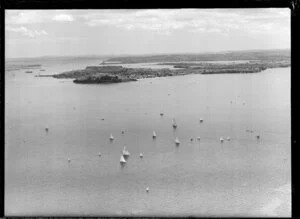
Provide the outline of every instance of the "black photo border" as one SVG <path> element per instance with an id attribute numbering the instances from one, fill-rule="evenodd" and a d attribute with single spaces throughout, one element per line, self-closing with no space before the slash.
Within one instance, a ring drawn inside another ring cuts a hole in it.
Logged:
<path id="1" fill-rule="evenodd" d="M 0 101 L 1 105 L 0 118 L 0 128 L 1 132 L 0 143 L 2 147 L 0 160 L 1 162 L 0 173 L 2 180 L 0 191 L 0 217 L 5 217 L 4 213 L 5 171 L 5 109 L 5 50 L 5 10 L 40 9 L 116 9 L 169 9 L 192 8 L 290 8 L 291 12 L 291 100 L 291 154 L 292 176 L 292 217 L 300 217 L 299 209 L 300 205 L 300 185 L 297 176 L 297 169 L 299 162 L 300 151 L 298 141 L 300 141 L 297 131 L 299 127 L 299 101 L 300 97 L 296 98 L 299 93 L 299 86 L 296 74 L 300 74 L 300 69 L 299 67 L 300 59 L 298 59 L 300 51 L 299 48 L 300 35 L 298 29 L 300 29 L 300 0 L 241 0 L 205 1 L 198 0 L 172 1 L 152 0 L 148 1 L 136 0 L 52 0 L 2 0 L 0 3 L 0 28 L 1 32 L 0 39 L 0 50 L 1 48 L 0 63 L 1 70 L 0 77 Z"/>

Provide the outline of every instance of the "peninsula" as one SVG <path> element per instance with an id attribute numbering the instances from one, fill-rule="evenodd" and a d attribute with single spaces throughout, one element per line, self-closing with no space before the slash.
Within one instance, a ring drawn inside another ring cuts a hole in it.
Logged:
<path id="1" fill-rule="evenodd" d="M 98 66 L 88 66 L 84 69 L 74 70 L 52 75 L 38 75 L 35 77 L 49 77 L 74 79 L 72 82 L 82 84 L 97 84 L 116 83 L 134 81 L 143 78 L 148 78 L 174 76 L 192 74 L 230 74 L 253 73 L 257 73 L 269 68 L 290 67 L 290 55 L 285 51 L 276 52 L 272 51 L 270 55 L 267 52 L 245 53 L 240 54 L 240 60 L 238 54 L 234 53 L 227 56 L 223 54 L 212 55 L 205 57 L 205 55 L 192 55 L 180 55 L 158 56 L 144 57 L 136 57 L 136 61 L 133 57 L 123 57 L 110 59 L 106 60 L 105 65 L 102 63 Z M 121 66 L 122 64 L 135 63 L 139 63 L 147 60 L 160 61 L 154 64 L 158 66 L 162 65 L 171 67 L 169 68 L 134 68 Z M 249 58 L 246 61 L 245 58 Z M 110 62 L 112 64 L 106 64 Z M 118 62 L 121 65 L 117 65 Z M 209 61 L 205 59 L 210 59 Z"/>

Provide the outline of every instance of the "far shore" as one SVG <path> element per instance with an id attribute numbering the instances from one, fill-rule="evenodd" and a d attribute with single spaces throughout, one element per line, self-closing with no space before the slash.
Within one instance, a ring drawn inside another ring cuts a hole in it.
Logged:
<path id="1" fill-rule="evenodd" d="M 119 66 L 110 65 L 108 66 L 88 66 L 84 69 L 81 69 L 64 72 L 59 74 L 47 75 L 37 75 L 34 77 L 51 77 L 61 79 L 73 79 L 73 82 L 79 84 L 93 84 L 116 83 L 135 81 L 146 78 L 166 77 L 171 76 L 176 76 L 192 74 L 201 74 L 205 75 L 212 74 L 245 74 L 258 73 L 265 70 L 269 68 L 275 68 L 288 67 L 291 65 L 288 63 L 276 62 L 270 63 L 249 63 L 237 64 L 233 63 L 229 64 L 210 64 L 212 63 L 196 64 L 195 63 L 187 64 L 187 63 L 174 66 L 176 69 L 170 69 L 164 68 L 160 69 L 142 68 L 130 68 Z M 168 62 L 163 64 L 169 64 Z"/>
<path id="2" fill-rule="evenodd" d="M 88 66 L 84 69 L 73 70 L 52 75 L 36 75 L 36 77 L 49 77 L 69 79 L 73 79 L 73 83 L 92 84 L 117 83 L 135 81 L 145 78 L 150 78 L 196 74 L 201 74 L 205 75 L 212 74 L 247 74 L 258 73 L 270 68 L 277 68 L 288 67 L 291 65 L 290 60 L 290 52 L 283 50 L 275 50 L 277 51 L 243 52 L 238 52 L 214 54 L 191 55 L 187 54 L 175 55 L 162 55 L 146 56 L 124 57 L 113 58 L 105 60 L 97 66 Z M 152 68 L 128 67 L 128 64 L 150 63 L 152 62 L 156 62 L 156 66 L 160 66 L 163 68 Z M 172 68 L 167 68 L 162 66 L 169 66 Z M 127 67 L 121 66 L 123 65 L 127 65 Z"/>

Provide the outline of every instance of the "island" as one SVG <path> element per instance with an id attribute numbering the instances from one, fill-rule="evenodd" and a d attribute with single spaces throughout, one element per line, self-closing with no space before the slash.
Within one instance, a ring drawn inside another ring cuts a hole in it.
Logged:
<path id="1" fill-rule="evenodd" d="M 205 75 L 212 74 L 241 74 L 258 73 L 269 68 L 275 68 L 290 67 L 290 54 L 286 50 L 281 51 L 244 52 L 240 52 L 203 55 L 172 55 L 164 56 L 160 55 L 154 56 L 150 56 L 122 57 L 109 59 L 104 61 L 98 66 L 88 66 L 84 69 L 73 70 L 52 75 L 36 75 L 36 77 L 49 77 L 69 79 L 74 79 L 73 82 L 79 84 L 104 84 L 137 81 L 138 79 L 160 77 L 175 76 L 191 74 L 201 74 Z M 153 68 L 125 67 L 121 64 L 149 62 L 150 61 L 156 61 L 155 65 L 159 66 L 162 65 L 171 67 Z"/>

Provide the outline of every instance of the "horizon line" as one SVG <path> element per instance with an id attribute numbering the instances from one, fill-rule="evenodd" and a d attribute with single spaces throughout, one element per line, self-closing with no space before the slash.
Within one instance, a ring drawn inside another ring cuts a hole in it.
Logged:
<path id="1" fill-rule="evenodd" d="M 95 57 L 95 58 L 99 57 L 103 57 L 107 58 L 112 57 L 123 57 L 148 56 L 169 55 L 179 55 L 208 54 L 228 53 L 241 52 L 246 52 L 265 51 L 286 50 L 291 50 L 291 48 L 279 48 L 275 49 L 251 49 L 231 50 L 210 51 L 196 52 L 184 52 L 174 53 L 150 53 L 130 54 L 125 54 L 127 53 L 121 54 L 91 54 L 87 55 L 82 54 L 72 55 L 44 55 L 40 56 L 24 57 L 5 57 L 5 60 L 12 59 L 29 59 L 48 58 L 72 58 L 79 57 L 77 58 L 88 57 Z"/>

